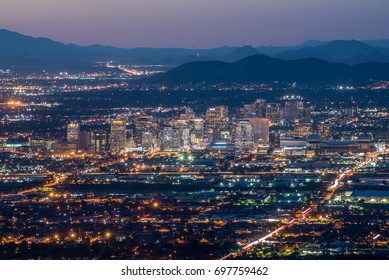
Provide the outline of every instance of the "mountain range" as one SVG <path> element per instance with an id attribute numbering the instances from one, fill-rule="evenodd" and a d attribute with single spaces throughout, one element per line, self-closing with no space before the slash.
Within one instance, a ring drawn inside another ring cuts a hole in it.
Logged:
<path id="1" fill-rule="evenodd" d="M 45 70 L 54 72 L 59 71 L 95 71 L 95 61 L 114 61 L 121 64 L 160 64 L 174 66 L 197 61 L 211 61 L 234 62 L 253 55 L 261 54 L 286 60 L 292 60 L 306 58 L 317 58 L 330 62 L 339 62 L 351 65 L 367 62 L 389 62 L 389 40 L 361 41 L 354 41 L 339 40 L 328 42 L 311 40 L 297 46 L 267 46 L 253 47 L 249 46 L 239 47 L 224 46 L 219 48 L 207 49 L 161 48 L 134 48 L 128 49 L 97 45 L 87 46 L 80 46 L 73 44 L 65 44 L 45 38 L 37 38 L 6 30 L 0 29 L 0 69 L 12 69 L 16 71 L 40 71 Z"/>
<path id="2" fill-rule="evenodd" d="M 314 47 L 305 47 L 294 50 L 285 50 L 275 55 L 275 57 L 286 59 L 296 59 L 313 57 L 332 62 L 341 62 L 349 64 L 355 64 L 374 61 L 381 62 L 389 62 L 389 48 L 375 47 L 359 41 L 353 40 L 348 41 L 344 40 L 338 40 L 329 42 L 323 45 L 319 45 Z"/>
<path id="3" fill-rule="evenodd" d="M 208 61 L 187 63 L 170 70 L 165 73 L 159 74 L 151 78 L 155 81 L 168 84 L 199 83 L 203 82 L 208 83 L 271 83 L 276 81 L 289 83 L 296 82 L 301 84 L 322 85 L 334 85 L 345 84 L 349 85 L 364 84 L 368 83 L 372 80 L 389 80 L 389 63 L 383 63 L 373 62 L 358 64 L 352 66 L 344 63 L 332 63 L 316 58 L 305 58 L 294 60 L 284 60 L 262 55 L 255 55 L 243 59 L 233 63 L 229 63 L 217 61 Z"/>

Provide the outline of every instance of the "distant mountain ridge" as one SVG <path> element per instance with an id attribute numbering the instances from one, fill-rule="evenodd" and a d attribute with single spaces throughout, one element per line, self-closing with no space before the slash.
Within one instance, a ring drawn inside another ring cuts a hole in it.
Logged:
<path id="1" fill-rule="evenodd" d="M 235 61 L 256 53 L 255 49 L 251 47 L 223 47 L 211 49 L 158 48 L 135 48 L 129 49 L 98 45 L 86 46 L 80 46 L 73 44 L 64 44 L 45 38 L 36 38 L 20 34 L 16 32 L 0 29 L 0 68 L 12 68 L 18 70 L 40 70 L 45 69 L 51 71 L 65 70 L 69 67 L 71 70 L 87 69 L 93 69 L 93 62 L 114 60 L 124 64 L 166 64 L 177 65 L 192 61 L 212 60 L 217 59 L 223 61 Z M 72 69 L 72 66 L 77 66 L 76 69 Z"/>
<path id="2" fill-rule="evenodd" d="M 314 57 L 331 62 L 341 62 L 350 64 L 354 64 L 373 61 L 385 62 L 389 62 L 389 48 L 374 47 L 362 42 L 354 40 L 346 41 L 348 40 L 335 40 L 337 41 L 332 41 L 325 44 L 314 47 L 305 47 L 295 50 L 286 50 L 277 54 L 276 57 L 284 59 L 296 59 Z"/>
<path id="3" fill-rule="evenodd" d="M 135 48 L 129 49 L 98 45 L 86 46 L 80 46 L 73 44 L 65 44 L 45 38 L 36 38 L 0 28 L 0 69 L 12 69 L 16 71 L 40 71 L 44 69 L 48 71 L 95 71 L 94 62 L 99 61 L 107 61 L 111 60 L 123 64 L 159 64 L 168 65 L 172 67 L 194 61 L 212 61 L 235 62 L 249 56 L 260 54 L 288 60 L 313 57 L 332 62 L 340 62 L 350 64 L 356 64 L 366 62 L 389 62 L 389 40 L 357 41 L 353 40 L 349 41 L 339 40 L 330 42 L 313 40 L 309 40 L 298 46 L 262 46 L 254 48 L 250 46 L 238 47 L 225 46 L 220 48 L 206 49 L 162 48 Z"/>
<path id="4" fill-rule="evenodd" d="M 284 60 L 262 55 L 255 55 L 243 59 L 233 63 L 227 63 L 218 61 L 204 62 L 193 62 L 182 65 L 170 70 L 166 73 L 160 74 L 154 77 L 155 81 L 170 84 L 193 83 L 248 83 L 252 82 L 265 83 L 271 83 L 276 81 L 283 82 L 297 82 L 303 84 L 335 85 L 344 83 L 349 84 L 362 84 L 367 83 L 371 80 L 379 80 L 377 79 L 389 80 L 389 63 L 377 63 L 375 62 L 360 64 L 352 66 L 340 63 L 331 63 L 315 58 L 306 58 L 295 60 Z"/>

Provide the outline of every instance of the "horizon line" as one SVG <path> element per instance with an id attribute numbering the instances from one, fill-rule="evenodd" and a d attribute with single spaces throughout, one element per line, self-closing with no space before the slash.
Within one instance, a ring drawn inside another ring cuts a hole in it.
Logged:
<path id="1" fill-rule="evenodd" d="M 257 46 L 245 44 L 243 45 L 225 45 L 221 44 L 220 46 L 216 47 L 208 47 L 204 48 L 196 47 L 180 47 L 176 46 L 162 47 L 138 46 L 134 47 L 123 47 L 111 45 L 107 45 L 99 43 L 86 44 L 82 44 L 71 42 L 68 43 L 48 37 L 40 36 L 29 35 L 25 33 L 5 28 L 0 28 L 0 31 L 4 31 L 12 33 L 15 33 L 19 35 L 36 39 L 44 39 L 49 40 L 53 42 L 58 43 L 69 46 L 70 45 L 75 45 L 81 47 L 92 47 L 97 46 L 104 47 L 108 47 L 120 49 L 175 49 L 198 50 L 208 50 L 228 47 L 229 48 L 234 48 L 251 47 L 255 49 L 262 47 L 267 47 L 269 48 L 274 47 L 278 48 L 286 47 L 284 48 L 293 47 L 297 47 L 301 46 L 303 47 L 305 43 L 310 42 L 316 42 L 327 43 L 335 41 L 356 41 L 364 43 L 367 41 L 389 41 L 389 38 L 387 39 L 335 39 L 328 40 L 310 39 L 305 40 L 299 44 L 281 45 L 257 45 Z"/>

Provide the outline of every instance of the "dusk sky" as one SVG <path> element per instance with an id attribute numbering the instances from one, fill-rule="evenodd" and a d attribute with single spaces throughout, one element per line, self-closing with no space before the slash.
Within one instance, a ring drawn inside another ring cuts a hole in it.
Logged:
<path id="1" fill-rule="evenodd" d="M 295 45 L 309 39 L 325 40 L 342 39 L 389 39 L 389 0 L 223 0 L 55 0 L 0 0 L 0 27 L 33 36 L 46 37 L 66 43 L 75 43 L 83 45 L 98 44 L 126 47 L 168 47 L 207 48 L 228 45 L 234 46 L 249 45 Z"/>

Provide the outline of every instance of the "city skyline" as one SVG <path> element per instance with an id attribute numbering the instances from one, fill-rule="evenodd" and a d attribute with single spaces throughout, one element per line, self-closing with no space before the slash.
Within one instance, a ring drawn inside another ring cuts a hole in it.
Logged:
<path id="1" fill-rule="evenodd" d="M 37 37 L 47 37 L 61 42 L 85 45 L 99 44 L 120 47 L 164 47 L 209 48 L 227 45 L 235 46 L 250 45 L 296 45 L 308 40 L 322 40 L 351 39 L 361 40 L 388 39 L 389 33 L 385 27 L 389 22 L 385 12 L 389 7 L 389 3 L 381 0 L 367 1 L 333 1 L 317 2 L 305 0 L 299 0 L 299 3 L 284 0 L 270 1 L 224 1 L 217 0 L 209 1 L 183 1 L 167 0 L 162 4 L 152 0 L 144 1 L 114 1 L 107 4 L 102 1 L 85 0 L 81 2 L 68 1 L 64 2 L 41 0 L 35 0 L 27 2 L 5 0 L 0 5 L 0 27 Z"/>
<path id="2" fill-rule="evenodd" d="M 389 32 L 385 27 L 389 25 L 388 0 L 294 0 L 113 0 L 108 3 L 102 0 L 61 1 L 51 0 L 2 0 L 0 8 L 0 260 L 124 260 L 121 276 L 144 276 L 136 271 L 154 271 L 151 267 L 159 262 L 133 269 L 132 260 L 170 260 L 160 268 L 171 276 L 276 276 L 276 268 L 270 260 L 347 260 L 355 266 L 355 260 L 389 260 Z M 185 259 L 193 267 L 185 269 L 185 274 L 174 273 L 167 267 Z M 221 262 L 207 262 L 215 268 L 196 267 L 200 260 L 228 260 L 236 260 L 231 267 Z M 341 262 L 342 272 L 349 277 L 355 270 Z M 299 278 L 308 269 L 295 266 Z M 88 263 L 82 262 L 83 273 L 89 273 Z M 62 269 L 52 272 L 46 273 L 50 278 Z M 99 276 L 109 277 L 98 268 Z M 288 267 L 289 279 L 295 273 Z"/>
<path id="3" fill-rule="evenodd" d="M 128 260 L 159 259 L 167 260 L 188 259 L 266 259 L 387 259 L 389 225 L 387 221 L 389 200 L 388 181 L 388 153 L 387 106 L 388 82 L 374 82 L 363 86 L 327 88 L 283 83 L 261 84 L 201 84 L 191 87 L 190 99 L 186 98 L 188 87 L 184 83 L 173 88 L 157 85 L 131 84 L 130 73 L 98 72 L 87 74 L 24 74 L 5 72 L 1 75 L 2 91 L 0 135 L 0 203 L 2 230 L 0 237 L 3 249 L 0 259 L 124 259 Z M 156 98 L 163 100 L 163 104 L 156 104 Z"/>

